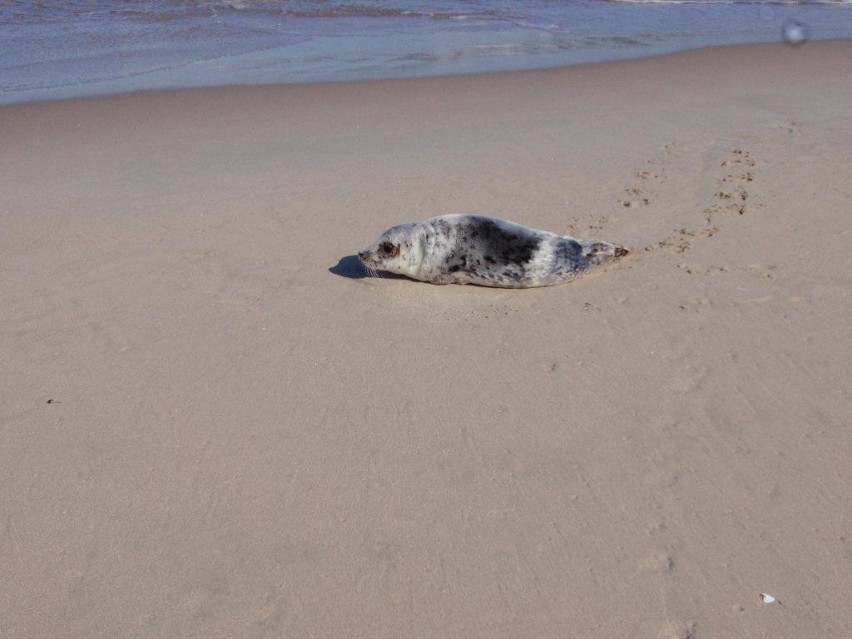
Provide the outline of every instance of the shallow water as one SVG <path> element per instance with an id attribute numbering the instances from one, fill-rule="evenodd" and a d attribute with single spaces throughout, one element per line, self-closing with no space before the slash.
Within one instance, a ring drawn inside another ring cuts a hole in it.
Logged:
<path id="1" fill-rule="evenodd" d="M 852 37 L 852 2 L 790 2 L 695 0 L 596 0 L 550 1 L 462 0 L 427 3 L 404 0 L 362 2 L 262 0 L 121 0 L 109 2 L 73 0 L 59 3 L 13 1 L 0 4 L 0 104 L 153 89 L 245 84 L 308 82 L 422 76 L 553 67 L 589 62 L 639 57 L 705 46 L 778 41 L 786 35 L 791 39 L 826 39 Z"/>

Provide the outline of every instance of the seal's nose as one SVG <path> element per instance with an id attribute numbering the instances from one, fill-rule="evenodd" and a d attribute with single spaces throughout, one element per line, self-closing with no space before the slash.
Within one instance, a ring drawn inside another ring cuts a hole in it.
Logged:
<path id="1" fill-rule="evenodd" d="M 359 259 L 363 260 L 367 257 L 368 253 L 368 251 L 364 250 L 360 251 L 359 250 L 358 255 Z"/>

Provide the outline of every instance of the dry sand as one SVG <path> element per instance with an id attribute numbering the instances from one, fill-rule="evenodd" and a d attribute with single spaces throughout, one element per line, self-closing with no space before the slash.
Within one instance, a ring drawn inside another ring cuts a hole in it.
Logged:
<path id="1" fill-rule="evenodd" d="M 0 634 L 4 637 L 455 637 L 846 638 L 852 625 L 852 334 L 852 41 L 706 50 L 662 58 L 551 71 L 421 80 L 186 91 L 6 107 L 0 111 Z M 636 255 L 577 282 L 549 289 L 511 291 L 367 278 L 354 264 L 354 252 L 389 225 L 462 210 L 497 215 L 549 230 L 629 244 Z M 773 593 L 781 604 L 763 604 L 760 592 Z"/>

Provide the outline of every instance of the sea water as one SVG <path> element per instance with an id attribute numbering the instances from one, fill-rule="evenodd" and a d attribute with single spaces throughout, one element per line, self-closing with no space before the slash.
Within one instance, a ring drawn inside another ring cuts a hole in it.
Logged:
<path id="1" fill-rule="evenodd" d="M 646 56 L 708 46 L 788 40 L 791 46 L 806 46 L 809 39 L 852 38 L 852 1 L 679 0 L 449 0 L 438 2 L 416 2 L 411 0 L 327 1 L 295 0 L 1 0 L 0 5 L 0 104 L 146 90 L 243 84 L 291 83 L 410 77 L 543 68 Z"/>

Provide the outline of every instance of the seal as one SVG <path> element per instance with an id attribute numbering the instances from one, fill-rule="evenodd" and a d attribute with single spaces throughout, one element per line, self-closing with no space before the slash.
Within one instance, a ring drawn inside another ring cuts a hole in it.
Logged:
<path id="1" fill-rule="evenodd" d="M 573 280 L 598 266 L 627 254 L 628 250 L 621 246 L 602 241 L 577 239 L 527 227 L 514 222 L 488 216 L 456 214 L 435 217 L 421 223 L 411 223 L 394 226 L 383 233 L 370 245 L 357 253 L 360 260 L 369 272 L 385 271 L 436 284 L 471 284 L 490 287 L 523 288 L 549 286 Z"/>

